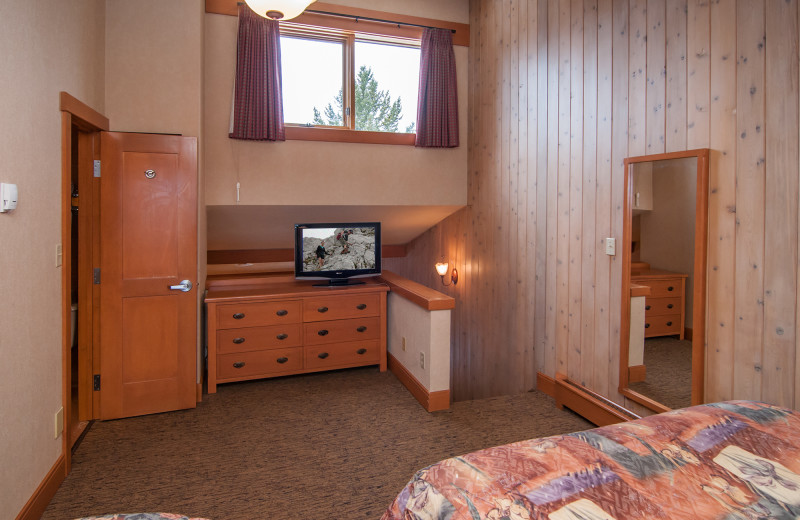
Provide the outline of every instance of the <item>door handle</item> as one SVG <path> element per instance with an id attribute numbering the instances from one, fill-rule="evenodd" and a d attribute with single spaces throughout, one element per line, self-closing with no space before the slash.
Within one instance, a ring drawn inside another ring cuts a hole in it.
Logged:
<path id="1" fill-rule="evenodd" d="M 183 292 L 187 292 L 191 290 L 193 286 L 193 285 L 190 280 L 186 279 L 188 280 L 184 280 L 179 284 L 175 285 L 171 285 L 169 286 L 170 290 L 179 290 Z"/>

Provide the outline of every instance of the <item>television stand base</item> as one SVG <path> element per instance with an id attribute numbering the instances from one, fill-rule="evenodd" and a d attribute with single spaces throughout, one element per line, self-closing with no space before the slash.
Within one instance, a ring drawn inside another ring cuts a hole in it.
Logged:
<path id="1" fill-rule="evenodd" d="M 314 287 L 343 287 L 348 286 L 365 284 L 365 281 L 356 279 L 332 279 L 326 282 L 313 284 Z"/>

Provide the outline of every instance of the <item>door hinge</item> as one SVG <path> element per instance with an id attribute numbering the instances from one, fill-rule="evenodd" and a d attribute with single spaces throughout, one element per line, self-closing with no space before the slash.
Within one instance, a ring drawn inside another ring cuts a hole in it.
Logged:
<path id="1" fill-rule="evenodd" d="M 94 160 L 93 163 L 93 175 L 96 179 L 101 177 L 101 161 L 99 160 Z"/>
<path id="2" fill-rule="evenodd" d="M 101 389 L 101 375 L 99 374 L 94 374 L 93 377 L 93 391 L 100 391 Z"/>
<path id="3" fill-rule="evenodd" d="M 100 268 L 94 268 L 93 271 L 93 284 L 100 284 Z"/>

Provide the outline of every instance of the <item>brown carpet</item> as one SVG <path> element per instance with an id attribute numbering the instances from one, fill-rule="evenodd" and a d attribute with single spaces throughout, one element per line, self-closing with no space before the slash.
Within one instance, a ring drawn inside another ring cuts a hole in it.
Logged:
<path id="1" fill-rule="evenodd" d="M 673 409 L 683 408 L 691 405 L 692 342 L 687 340 L 678 340 L 677 336 L 652 338 L 645 340 L 644 355 L 644 362 L 646 369 L 646 381 L 629 384 L 630 388 Z"/>
<path id="2" fill-rule="evenodd" d="M 91 514 L 122 512 L 167 511 L 219 520 L 254 519 L 377 519 L 417 469 L 448 457 L 499 444 L 586 429 L 593 426 L 572 412 L 557 410 L 551 398 L 539 392 L 507 397 L 455 403 L 450 410 L 428 414 L 391 373 L 369 367 L 219 386 L 217 394 L 206 396 L 196 409 L 106 422 L 95 423 L 73 456 L 73 468 L 42 518 L 65 520 Z"/>

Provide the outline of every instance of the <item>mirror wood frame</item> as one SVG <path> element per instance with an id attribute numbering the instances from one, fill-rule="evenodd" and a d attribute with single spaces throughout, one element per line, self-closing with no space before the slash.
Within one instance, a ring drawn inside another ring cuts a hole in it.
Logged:
<path id="1" fill-rule="evenodd" d="M 709 149 L 697 149 L 685 151 L 626 158 L 624 162 L 625 173 L 624 178 L 623 237 L 621 246 L 622 256 L 622 279 L 619 394 L 658 413 L 671 410 L 667 406 L 629 388 L 630 306 L 632 218 L 633 189 L 632 184 L 632 164 L 696 157 L 696 183 L 694 266 L 694 279 L 692 325 L 692 376 L 691 405 L 703 404 L 704 398 L 707 270 L 709 155 Z"/>

